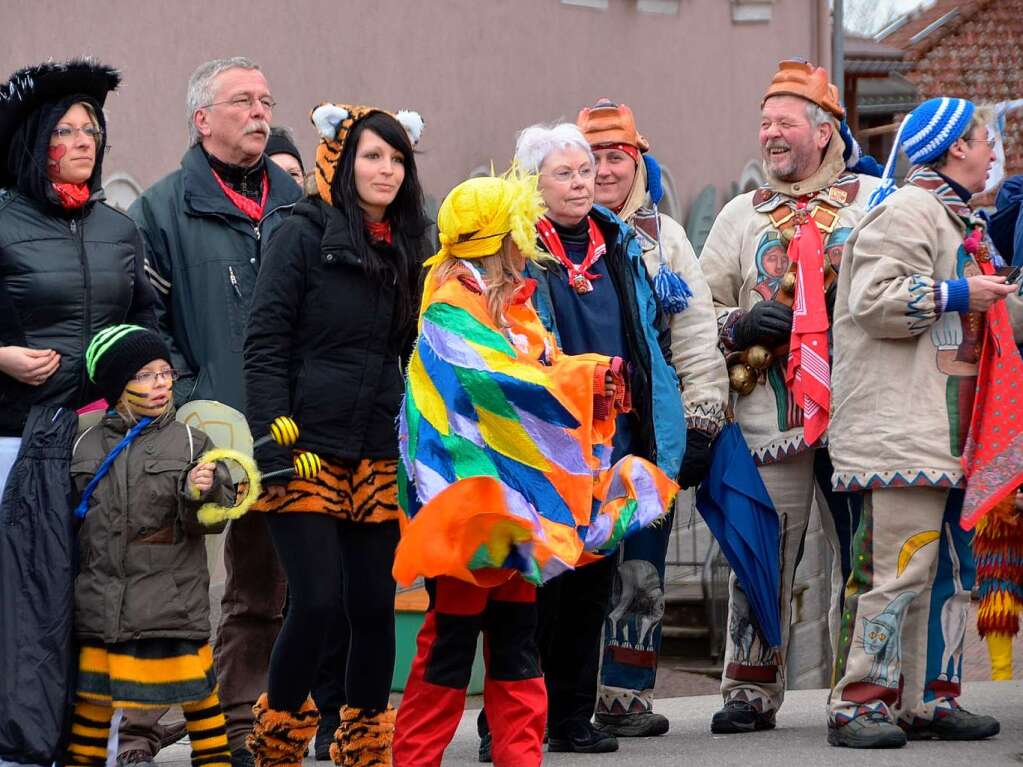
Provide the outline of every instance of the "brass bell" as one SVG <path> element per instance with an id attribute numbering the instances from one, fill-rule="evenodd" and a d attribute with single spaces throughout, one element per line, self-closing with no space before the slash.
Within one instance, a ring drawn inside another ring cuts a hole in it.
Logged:
<path id="1" fill-rule="evenodd" d="M 733 366 L 729 369 L 729 381 L 732 389 L 742 396 L 750 394 L 756 386 L 757 377 L 755 372 L 746 363 L 740 363 Z"/>
<path id="2" fill-rule="evenodd" d="M 779 286 L 780 291 L 788 295 L 792 295 L 794 292 L 796 284 L 796 275 L 794 271 L 788 271 L 781 279 Z"/>
<path id="3" fill-rule="evenodd" d="M 750 347 L 747 351 L 745 360 L 749 367 L 758 371 L 766 369 L 773 361 L 773 355 L 769 350 L 760 345 L 755 345 Z"/>

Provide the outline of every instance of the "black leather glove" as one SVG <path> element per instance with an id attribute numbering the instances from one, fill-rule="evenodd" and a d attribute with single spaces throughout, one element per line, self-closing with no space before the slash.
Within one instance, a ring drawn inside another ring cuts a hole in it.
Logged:
<path id="1" fill-rule="evenodd" d="M 757 303 L 735 323 L 733 334 L 735 349 L 742 350 L 756 344 L 772 346 L 789 341 L 794 316 L 791 308 L 774 300 L 765 300 Z"/>
<path id="2" fill-rule="evenodd" d="M 700 429 L 688 428 L 686 436 L 686 448 L 678 479 L 679 485 L 684 489 L 696 486 L 704 479 L 709 469 L 713 437 Z"/>

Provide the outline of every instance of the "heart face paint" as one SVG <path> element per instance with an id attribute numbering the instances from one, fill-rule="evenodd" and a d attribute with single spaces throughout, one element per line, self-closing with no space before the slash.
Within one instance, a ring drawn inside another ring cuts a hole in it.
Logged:
<path id="1" fill-rule="evenodd" d="M 61 176 L 60 161 L 66 154 L 68 149 L 66 145 L 60 144 L 48 146 L 48 175 L 52 178 Z"/>

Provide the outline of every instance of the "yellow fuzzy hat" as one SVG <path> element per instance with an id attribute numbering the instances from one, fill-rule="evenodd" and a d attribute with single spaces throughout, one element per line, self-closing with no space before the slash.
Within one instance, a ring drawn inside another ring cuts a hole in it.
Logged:
<path id="1" fill-rule="evenodd" d="M 333 204 L 330 189 L 335 172 L 346 138 L 357 121 L 375 112 L 382 112 L 395 118 L 405 129 L 413 146 L 416 146 L 421 138 L 424 122 L 420 114 L 414 111 L 400 110 L 396 113 L 370 106 L 324 102 L 311 109 L 310 119 L 320 135 L 320 142 L 317 148 L 315 168 L 315 180 L 320 197 L 329 204 Z"/>
<path id="2" fill-rule="evenodd" d="M 505 236 L 510 235 L 524 257 L 534 259 L 541 257 L 536 245 L 536 222 L 544 214 L 545 206 L 537 187 L 538 175 L 522 173 L 514 164 L 505 175 L 473 178 L 459 184 L 447 195 L 438 212 L 437 222 L 440 250 L 424 264 L 431 268 L 426 278 L 422 307 L 427 306 L 432 289 L 432 272 L 437 265 L 451 259 L 477 259 L 492 255 L 499 251 Z"/>

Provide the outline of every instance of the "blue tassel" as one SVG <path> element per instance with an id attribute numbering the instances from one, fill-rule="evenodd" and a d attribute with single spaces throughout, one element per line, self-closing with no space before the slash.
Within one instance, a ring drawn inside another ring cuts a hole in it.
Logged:
<path id="1" fill-rule="evenodd" d="M 661 169 L 659 164 L 653 156 L 646 152 L 642 157 L 647 173 L 647 191 L 653 204 L 657 206 L 663 197 L 664 190 L 663 190 Z"/>
<path id="2" fill-rule="evenodd" d="M 689 306 L 689 300 L 693 295 L 691 290 L 682 277 L 668 268 L 667 264 L 662 262 L 653 280 L 656 293 L 664 309 L 670 314 L 679 314 Z"/>
<path id="3" fill-rule="evenodd" d="M 869 199 L 867 209 L 869 211 L 881 203 L 889 196 L 896 191 L 894 180 L 890 177 L 883 179 L 882 184 L 873 191 Z"/>

